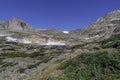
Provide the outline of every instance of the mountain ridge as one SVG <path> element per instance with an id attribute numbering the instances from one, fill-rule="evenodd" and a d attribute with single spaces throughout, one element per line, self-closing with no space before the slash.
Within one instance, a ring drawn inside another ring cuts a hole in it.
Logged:
<path id="1" fill-rule="evenodd" d="M 82 29 L 72 30 L 68 32 L 55 29 L 44 29 L 46 30 L 41 29 L 37 29 L 30 26 L 26 23 L 24 21 L 20 20 L 19 19 L 15 17 L 7 21 L 1 21 L 0 24 L 0 30 L 6 30 L 6 34 L 9 34 L 11 36 L 15 36 L 15 38 L 21 36 L 22 34 L 22 40 L 23 38 L 32 40 L 32 42 L 39 39 L 43 39 L 44 40 L 43 37 L 48 39 L 49 42 L 49 38 L 50 39 L 60 42 L 65 42 L 65 44 L 68 43 L 66 44 L 72 43 L 70 44 L 74 43 L 73 44 L 77 42 L 79 43 L 83 42 L 87 42 L 97 40 L 101 40 L 106 39 L 115 34 L 116 34 L 120 33 L 120 9 L 117 10 L 115 10 L 107 14 L 102 17 L 98 18 L 95 22 L 93 22 L 86 27 Z M 42 42 L 36 41 L 37 42 L 42 44 Z M 27 35 L 26 34 L 30 36 L 25 36 L 23 35 Z M 46 42 L 46 41 L 43 41 L 43 43 Z M 18 33 L 20 34 L 15 34 Z"/>

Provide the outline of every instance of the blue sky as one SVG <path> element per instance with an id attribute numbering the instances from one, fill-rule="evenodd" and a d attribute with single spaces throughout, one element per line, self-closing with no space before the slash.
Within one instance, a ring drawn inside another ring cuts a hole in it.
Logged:
<path id="1" fill-rule="evenodd" d="M 17 17 L 26 22 L 32 26 L 36 28 L 53 28 L 63 30 L 68 30 L 77 29 L 85 27 L 90 23 L 94 21 L 98 18 L 105 15 L 105 14 L 109 12 L 120 8 L 120 0 L 0 0 L 0 20 L 7 20 L 12 18 L 13 17 Z"/>

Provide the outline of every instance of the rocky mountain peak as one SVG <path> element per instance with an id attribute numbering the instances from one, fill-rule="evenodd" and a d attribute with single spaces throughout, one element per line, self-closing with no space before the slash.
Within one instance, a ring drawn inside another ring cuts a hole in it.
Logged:
<path id="1" fill-rule="evenodd" d="M 34 30 L 31 26 L 27 24 L 23 21 L 17 18 L 18 17 L 13 17 L 13 18 L 7 21 L 4 21 L 0 22 L 0 29 L 5 30 L 19 31 L 29 31 Z"/>
<path id="2" fill-rule="evenodd" d="M 11 18 L 9 21 L 14 22 L 20 22 L 18 23 L 25 22 L 16 17 Z"/>
<path id="3" fill-rule="evenodd" d="M 115 10 L 109 13 L 102 17 L 98 18 L 96 22 L 100 22 L 98 23 L 102 22 L 106 22 L 116 20 L 120 20 L 120 8 L 119 10 Z"/>

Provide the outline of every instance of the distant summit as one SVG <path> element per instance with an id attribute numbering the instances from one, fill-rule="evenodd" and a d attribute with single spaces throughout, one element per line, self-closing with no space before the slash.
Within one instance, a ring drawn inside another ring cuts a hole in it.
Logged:
<path id="1" fill-rule="evenodd" d="M 18 31 L 29 31 L 34 30 L 34 29 L 23 21 L 18 19 L 19 18 L 14 17 L 13 18 L 7 21 L 1 21 L 0 24 L 0 29 L 5 30 L 12 30 L 15 31 L 13 30 Z"/>

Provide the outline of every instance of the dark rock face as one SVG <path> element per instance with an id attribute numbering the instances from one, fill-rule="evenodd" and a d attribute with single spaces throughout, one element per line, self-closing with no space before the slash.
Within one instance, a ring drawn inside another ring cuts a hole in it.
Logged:
<path id="1" fill-rule="evenodd" d="M 33 28 L 29 26 L 29 25 L 22 21 L 17 18 L 12 18 L 12 19 L 8 21 L 4 21 L 0 22 L 0 29 L 4 30 L 8 30 L 19 31 L 29 31 L 33 30 Z"/>
<path id="2" fill-rule="evenodd" d="M 7 29 L 8 27 L 8 21 L 1 21 L 0 24 L 0 29 L 3 30 Z"/>

